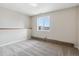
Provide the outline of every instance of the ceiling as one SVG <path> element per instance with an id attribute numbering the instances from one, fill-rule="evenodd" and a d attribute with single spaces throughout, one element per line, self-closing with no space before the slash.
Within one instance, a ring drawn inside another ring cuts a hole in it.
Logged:
<path id="1" fill-rule="evenodd" d="M 71 7 L 76 6 L 79 4 L 77 3 L 37 3 L 37 7 L 35 7 L 28 4 L 30 3 L 0 3 L 0 7 L 7 8 L 11 10 L 19 12 L 30 16 L 37 15 L 37 14 L 49 12 L 58 10 Z"/>

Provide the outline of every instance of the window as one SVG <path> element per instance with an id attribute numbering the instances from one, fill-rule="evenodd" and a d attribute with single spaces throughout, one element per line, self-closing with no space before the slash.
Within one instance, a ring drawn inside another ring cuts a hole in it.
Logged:
<path id="1" fill-rule="evenodd" d="M 48 30 L 49 30 L 50 26 L 50 20 L 49 16 L 46 16 L 42 17 L 38 17 L 37 20 L 37 30 L 43 31 Z"/>

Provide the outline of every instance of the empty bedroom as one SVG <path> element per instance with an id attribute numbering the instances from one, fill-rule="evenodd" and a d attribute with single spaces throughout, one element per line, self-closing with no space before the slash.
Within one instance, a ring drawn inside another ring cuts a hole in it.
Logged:
<path id="1" fill-rule="evenodd" d="M 79 4 L 77 3 L 0 3 L 0 56 L 79 56 Z"/>

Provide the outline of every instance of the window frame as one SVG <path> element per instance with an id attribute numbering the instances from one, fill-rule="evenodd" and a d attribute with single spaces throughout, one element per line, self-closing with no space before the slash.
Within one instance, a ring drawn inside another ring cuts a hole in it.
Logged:
<path id="1" fill-rule="evenodd" d="M 38 23 L 38 19 L 41 17 L 48 17 L 49 22 L 49 26 L 50 24 L 50 16 L 39 16 L 37 17 L 37 21 Z M 49 31 L 50 30 L 50 25 L 49 28 L 48 30 L 44 30 L 43 28 L 43 30 L 39 30 L 38 26 L 39 27 L 37 23 L 37 32 L 38 31 Z"/>

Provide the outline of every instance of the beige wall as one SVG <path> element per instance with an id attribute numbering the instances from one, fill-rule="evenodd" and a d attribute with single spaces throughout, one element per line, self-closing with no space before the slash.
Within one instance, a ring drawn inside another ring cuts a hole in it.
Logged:
<path id="1" fill-rule="evenodd" d="M 79 50 L 79 6 L 77 9 L 77 41 L 75 42 L 77 42 L 76 46 Z"/>
<path id="2" fill-rule="evenodd" d="M 76 23 L 76 16 L 77 10 L 76 12 L 76 7 L 72 7 L 74 8 L 70 8 L 62 10 L 49 13 L 43 14 L 42 14 L 35 16 L 32 17 L 32 36 L 46 38 L 44 37 L 51 39 L 60 41 L 72 43 L 76 44 L 77 38 L 77 34 L 76 30 L 77 32 Z M 51 26 L 50 24 L 50 30 L 48 32 L 38 31 L 37 30 L 37 26 L 36 25 L 37 21 L 37 16 L 42 16 L 46 16 L 44 15 L 50 16 L 50 20 L 51 24 L 50 22 Z"/>

